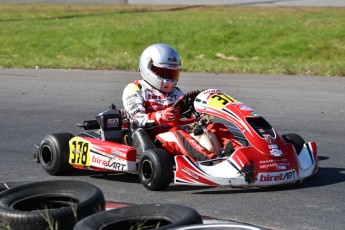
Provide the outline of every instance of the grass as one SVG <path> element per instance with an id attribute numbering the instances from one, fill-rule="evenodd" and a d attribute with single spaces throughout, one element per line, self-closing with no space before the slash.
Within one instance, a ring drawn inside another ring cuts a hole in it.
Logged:
<path id="1" fill-rule="evenodd" d="M 139 57 L 144 48 L 153 43 L 165 43 L 174 46 L 180 52 L 184 71 L 227 73 L 252 73 L 306 75 L 345 76 L 345 8 L 312 8 L 213 6 L 197 6 L 193 7 L 173 6 L 82 5 L 8 4 L 0 4 L 0 68 L 36 68 L 94 69 L 137 70 Z"/>

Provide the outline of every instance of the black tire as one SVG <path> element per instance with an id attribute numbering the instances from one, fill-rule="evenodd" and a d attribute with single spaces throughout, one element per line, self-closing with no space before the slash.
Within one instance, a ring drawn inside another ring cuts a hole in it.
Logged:
<path id="1" fill-rule="evenodd" d="M 168 187 L 173 178 L 173 167 L 172 163 L 171 158 L 165 150 L 161 149 L 149 149 L 143 153 L 139 161 L 139 178 L 141 182 L 147 189 L 157 191 L 162 190 Z"/>
<path id="2" fill-rule="evenodd" d="M 6 190 L 0 193 L 0 228 L 20 230 L 43 230 L 72 229 L 79 220 L 97 212 L 105 211 L 105 202 L 103 193 L 99 188 L 91 184 L 85 182 L 77 181 L 61 180 L 63 181 L 50 181 L 29 183 Z"/>
<path id="3" fill-rule="evenodd" d="M 2 182 L 4 183 L 0 183 L 0 192 L 4 191 L 17 186 L 22 185 L 29 183 L 31 182 Z"/>
<path id="4" fill-rule="evenodd" d="M 176 227 L 202 223 L 202 218 L 198 212 L 194 209 L 179 205 L 165 204 L 146 204 L 144 205 L 138 205 L 101 212 L 90 216 L 82 220 L 76 224 L 74 230 L 102 230 L 119 229 L 123 230 L 136 229 L 171 229 Z"/>
<path id="5" fill-rule="evenodd" d="M 297 154 L 299 155 L 302 149 L 305 142 L 303 138 L 297 134 L 293 133 L 290 133 L 282 135 L 283 139 L 287 142 L 285 143 L 289 143 L 293 145 L 295 149 Z"/>
<path id="6" fill-rule="evenodd" d="M 42 141 L 40 145 L 39 152 L 39 161 L 46 172 L 52 175 L 61 175 L 70 172 L 73 168 L 69 163 L 69 140 L 74 136 L 69 133 L 57 133 L 55 134 L 47 135 Z"/>
<path id="7" fill-rule="evenodd" d="M 234 222 L 228 221 L 230 222 L 224 222 L 220 221 L 218 224 L 216 219 L 215 221 L 217 223 L 200 224 L 185 226 L 174 228 L 174 230 L 254 230 L 262 230 L 267 229 L 261 227 L 252 225 Z"/>

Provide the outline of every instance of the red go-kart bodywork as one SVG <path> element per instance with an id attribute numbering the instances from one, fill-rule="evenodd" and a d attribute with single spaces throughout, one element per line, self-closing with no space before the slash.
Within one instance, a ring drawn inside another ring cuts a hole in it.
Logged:
<path id="1" fill-rule="evenodd" d="M 96 116 L 96 121 L 86 121 L 82 126 L 89 131 L 83 132 L 76 136 L 66 133 L 51 134 L 45 137 L 40 145 L 35 145 L 34 152 L 34 160 L 40 163 L 47 172 L 52 175 L 67 173 L 71 166 L 75 168 L 105 172 L 119 172 L 138 173 L 140 180 L 147 189 L 154 190 L 161 190 L 167 187 L 171 181 L 181 184 L 213 186 L 254 187 L 278 185 L 300 181 L 316 173 L 318 168 L 317 148 L 315 142 L 306 142 L 297 134 L 292 134 L 279 135 L 267 121 L 250 107 L 228 95 L 216 89 L 208 89 L 201 92 L 193 98 L 193 111 L 199 115 L 197 120 L 212 117 L 227 125 L 242 144 L 242 147 L 231 153 L 205 162 L 195 161 L 183 155 L 175 156 L 173 160 L 163 149 L 156 149 L 153 144 L 147 144 L 151 139 L 140 136 L 139 140 L 145 147 L 136 147 L 135 134 L 127 127 L 123 127 L 123 115 L 114 107 Z M 197 121 L 194 125 L 198 125 Z"/>

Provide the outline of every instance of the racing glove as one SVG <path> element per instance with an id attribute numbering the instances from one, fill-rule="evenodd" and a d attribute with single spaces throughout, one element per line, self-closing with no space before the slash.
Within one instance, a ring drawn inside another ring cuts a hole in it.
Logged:
<path id="1" fill-rule="evenodd" d="M 157 115 L 157 121 L 159 125 L 167 123 L 170 123 L 175 122 L 180 120 L 180 113 L 179 109 L 173 108 L 174 107 L 169 107 L 164 110 L 160 111 L 158 111 L 156 117 Z"/>

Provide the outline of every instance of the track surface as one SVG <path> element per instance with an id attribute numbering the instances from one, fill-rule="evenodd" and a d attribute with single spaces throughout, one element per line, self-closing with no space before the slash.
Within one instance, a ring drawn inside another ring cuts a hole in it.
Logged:
<path id="1" fill-rule="evenodd" d="M 1 123 L 0 142 L 1 171 L 0 182 L 72 179 L 90 182 L 100 187 L 104 192 L 107 200 L 132 203 L 170 203 L 187 205 L 194 208 L 204 215 L 252 224 L 275 229 L 344 229 L 345 199 L 344 193 L 345 189 L 345 153 L 343 145 L 345 138 L 345 78 L 259 75 L 225 75 L 190 73 L 182 73 L 179 85 L 186 91 L 211 87 L 223 90 L 252 107 L 269 121 L 281 134 L 291 132 L 299 133 L 307 140 L 317 140 L 321 168 L 316 176 L 302 184 L 280 188 L 246 190 L 242 189 L 195 187 L 172 185 L 164 192 L 152 192 L 145 189 L 140 183 L 136 175 L 122 174 L 105 176 L 98 174 L 82 174 L 65 177 L 55 177 L 47 175 L 40 165 L 33 162 L 31 146 L 39 143 L 46 134 L 57 132 L 70 132 L 76 135 L 80 130 L 75 124 L 81 121 L 90 119 L 113 103 L 122 108 L 121 98 L 122 90 L 127 83 L 139 77 L 139 73 L 107 71 L 35 70 L 3 69 L 0 72 L 0 119 Z"/>

